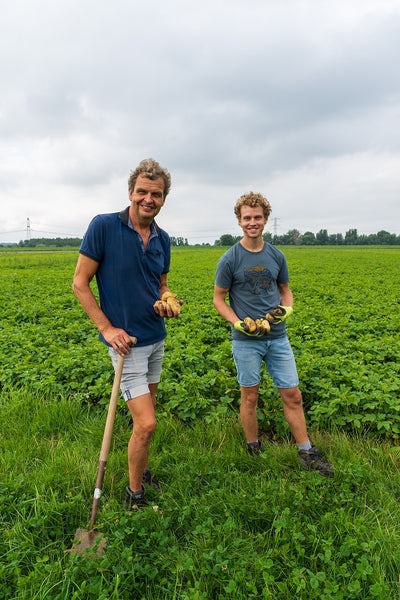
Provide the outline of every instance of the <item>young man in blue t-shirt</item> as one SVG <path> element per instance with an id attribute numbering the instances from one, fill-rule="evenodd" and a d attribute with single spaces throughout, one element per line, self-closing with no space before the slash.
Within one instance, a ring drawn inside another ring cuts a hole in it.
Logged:
<path id="1" fill-rule="evenodd" d="M 232 328 L 232 352 L 237 370 L 237 375 L 241 390 L 240 417 L 247 440 L 247 447 L 250 454 L 260 454 L 262 447 L 258 438 L 257 405 L 261 366 L 264 361 L 274 384 L 277 388 L 283 402 L 284 414 L 298 447 L 300 463 L 307 469 L 315 470 L 328 477 L 334 477 L 333 468 L 311 443 L 308 437 L 295 361 L 286 331 L 286 320 L 293 312 L 293 296 L 289 286 L 289 277 L 286 259 L 281 251 L 263 240 L 263 232 L 271 210 L 269 202 L 260 194 L 250 192 L 239 199 L 234 209 L 239 225 L 243 232 L 243 238 L 226 252 L 218 262 L 215 280 L 214 305 L 220 315 L 230 323 Z M 229 305 L 226 299 L 229 294 Z"/>
<path id="2" fill-rule="evenodd" d="M 128 181 L 130 206 L 118 213 L 98 215 L 91 221 L 82 243 L 73 282 L 73 290 L 82 306 L 99 331 L 99 339 L 106 344 L 115 369 L 119 355 L 126 355 L 121 381 L 121 390 L 133 419 L 133 430 L 128 446 L 129 485 L 125 491 L 125 506 L 130 510 L 146 506 L 145 489 L 142 480 L 155 483 L 148 468 L 148 460 L 151 437 L 156 427 L 155 407 L 157 386 L 160 380 L 166 333 L 164 318 L 178 317 L 179 311 L 172 309 L 168 304 L 157 302 L 165 292 L 169 292 L 167 280 L 170 264 L 170 240 L 168 234 L 158 227 L 154 219 L 163 206 L 171 184 L 170 174 L 153 159 L 145 159 L 131 174 Z M 100 303 L 96 299 L 90 287 L 92 277 L 96 277 Z M 131 349 L 130 335 L 137 338 L 137 344 Z"/>

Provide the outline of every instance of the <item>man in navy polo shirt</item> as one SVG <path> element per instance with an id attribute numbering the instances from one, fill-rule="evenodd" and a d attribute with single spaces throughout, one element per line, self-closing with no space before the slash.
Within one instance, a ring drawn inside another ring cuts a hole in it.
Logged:
<path id="1" fill-rule="evenodd" d="M 121 390 L 133 419 L 133 430 L 128 446 L 129 485 L 125 491 L 125 506 L 129 511 L 146 505 L 145 490 L 142 480 L 151 481 L 151 474 L 148 468 L 148 458 L 151 439 L 156 427 L 155 407 L 157 386 L 160 380 L 166 333 L 164 319 L 179 316 L 169 307 L 153 306 L 168 289 L 167 276 L 170 266 L 170 240 L 168 234 L 158 227 L 154 219 L 161 209 L 170 190 L 171 180 L 169 172 L 152 159 L 145 159 L 131 172 L 128 182 L 130 206 L 118 213 L 97 215 L 91 222 L 82 242 L 73 282 L 73 291 L 89 317 L 99 330 L 99 339 L 106 344 L 115 368 L 119 355 L 126 355 L 121 382 Z M 100 304 L 96 299 L 89 285 L 95 275 L 98 288 Z M 134 348 L 130 348 L 130 336 L 135 336 L 138 340 Z"/>

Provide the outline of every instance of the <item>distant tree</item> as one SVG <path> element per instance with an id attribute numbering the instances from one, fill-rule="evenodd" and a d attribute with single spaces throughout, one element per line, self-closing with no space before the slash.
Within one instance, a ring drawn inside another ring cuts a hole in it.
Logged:
<path id="1" fill-rule="evenodd" d="M 267 233 L 264 233 L 262 237 L 263 237 L 264 242 L 271 243 L 272 243 L 272 236 L 270 232 L 265 232 Z"/>
<path id="2" fill-rule="evenodd" d="M 360 234 L 362 235 L 358 235 L 357 240 L 357 245 L 367 245 L 371 243 L 370 238 L 371 237 L 364 234 Z"/>
<path id="3" fill-rule="evenodd" d="M 218 239 L 220 240 L 216 240 L 214 245 L 219 246 L 233 246 L 240 238 L 241 240 L 241 236 L 234 236 L 230 234 L 224 234 Z"/>
<path id="4" fill-rule="evenodd" d="M 350 245 L 355 245 L 357 244 L 358 236 L 357 229 L 349 229 L 345 234 L 345 244 Z"/>
<path id="5" fill-rule="evenodd" d="M 328 235 L 328 233 L 326 229 L 321 229 L 316 235 L 316 243 L 319 245 L 327 245 L 329 240 Z"/>
<path id="6" fill-rule="evenodd" d="M 396 243 L 396 235 L 383 230 L 380 230 L 376 235 L 378 245 L 379 244 L 391 245 Z"/>
<path id="7" fill-rule="evenodd" d="M 189 246 L 187 238 L 170 236 L 172 237 L 170 237 L 171 246 Z"/>
<path id="8" fill-rule="evenodd" d="M 314 245 L 316 242 L 315 235 L 313 232 L 307 231 L 302 236 L 302 244 L 307 245 Z"/>
<path id="9" fill-rule="evenodd" d="M 289 239 L 289 244 L 294 245 L 301 245 L 302 243 L 302 235 L 299 230 L 295 229 L 293 229 L 288 231 L 287 235 Z"/>
<path id="10" fill-rule="evenodd" d="M 328 243 L 331 245 L 339 245 L 343 244 L 343 235 L 340 233 L 336 234 L 330 234 L 328 237 Z"/>
<path id="11" fill-rule="evenodd" d="M 286 233 L 279 236 L 275 236 L 276 238 L 276 245 L 289 245 L 291 244 L 291 240 L 289 235 L 290 234 Z"/>
<path id="12" fill-rule="evenodd" d="M 338 233 L 337 235 L 336 233 L 337 244 L 340 245 L 344 243 L 343 236 L 343 234 L 342 233 Z"/>

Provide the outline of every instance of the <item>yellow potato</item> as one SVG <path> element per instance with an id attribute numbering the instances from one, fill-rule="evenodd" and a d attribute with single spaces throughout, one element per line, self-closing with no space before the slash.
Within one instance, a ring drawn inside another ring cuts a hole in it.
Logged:
<path id="1" fill-rule="evenodd" d="M 255 321 L 251 318 L 250 317 L 246 317 L 243 322 L 247 326 L 248 330 L 249 333 L 253 333 L 256 329 L 256 325 Z"/>
<path id="2" fill-rule="evenodd" d="M 177 299 L 177 294 L 174 294 L 170 292 L 166 292 L 162 295 L 161 300 L 162 303 L 163 301 L 163 308 L 166 309 L 165 304 L 169 305 L 173 311 L 179 314 L 181 310 L 181 305 L 179 301 Z"/>
<path id="3" fill-rule="evenodd" d="M 258 319 L 255 321 L 257 328 L 263 329 L 266 333 L 269 333 L 271 328 L 270 325 L 269 321 L 266 319 Z"/>
<path id="4" fill-rule="evenodd" d="M 154 308 L 162 307 L 165 311 L 167 308 L 167 302 L 162 300 L 157 300 L 153 306 L 154 306 Z"/>

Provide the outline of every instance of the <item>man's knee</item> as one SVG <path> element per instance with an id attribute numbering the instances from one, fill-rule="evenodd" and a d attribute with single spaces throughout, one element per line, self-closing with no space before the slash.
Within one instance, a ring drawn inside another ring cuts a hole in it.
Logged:
<path id="1" fill-rule="evenodd" d="M 258 385 L 253 387 L 241 387 L 241 403 L 242 407 L 249 409 L 253 409 L 257 406 L 258 396 Z"/>
<path id="2" fill-rule="evenodd" d="M 157 424 L 156 419 L 147 419 L 143 420 L 141 419 L 137 419 L 134 421 L 132 434 L 136 439 L 140 439 L 144 443 L 148 443 L 150 440 L 156 429 Z"/>
<path id="3" fill-rule="evenodd" d="M 291 409 L 294 409 L 302 407 L 302 395 L 298 387 L 292 388 L 283 388 L 278 390 L 285 406 Z"/>
<path id="4" fill-rule="evenodd" d="M 151 437 L 155 431 L 157 426 L 156 418 L 151 420 L 148 420 L 141 424 L 141 429 L 142 433 Z"/>

